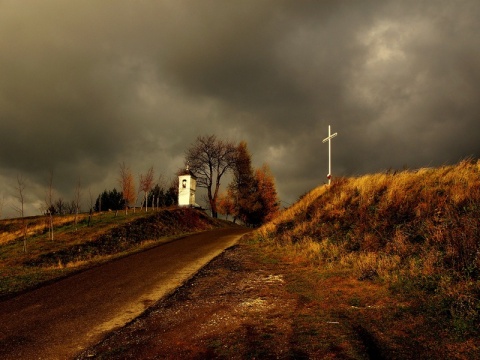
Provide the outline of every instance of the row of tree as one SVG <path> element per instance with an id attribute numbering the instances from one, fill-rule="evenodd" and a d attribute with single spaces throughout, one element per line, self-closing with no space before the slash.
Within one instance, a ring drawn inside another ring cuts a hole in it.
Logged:
<path id="1" fill-rule="evenodd" d="M 209 205 L 213 217 L 218 217 L 219 212 L 226 215 L 232 215 L 234 220 L 238 219 L 247 225 L 258 226 L 272 219 L 280 209 L 274 179 L 267 164 L 258 169 L 253 168 L 251 155 L 248 150 L 246 142 L 242 141 L 237 145 L 231 142 L 226 142 L 219 139 L 214 135 L 207 136 L 199 136 L 196 141 L 186 152 L 186 162 L 191 170 L 197 177 L 197 186 L 206 188 Z M 221 195 L 219 193 L 221 180 L 228 172 L 234 176 L 232 181 L 228 186 L 227 191 Z"/>
<path id="2" fill-rule="evenodd" d="M 147 192 L 147 198 L 142 200 L 141 208 L 147 209 L 147 204 L 152 208 L 168 207 L 177 203 L 177 193 L 175 185 L 173 183 L 167 189 L 162 185 L 156 184 L 151 191 Z M 114 188 L 113 190 L 108 191 L 106 190 L 97 196 L 93 210 L 97 212 L 108 210 L 112 210 L 116 211 L 125 209 L 126 205 L 126 198 L 123 193 Z M 131 204 L 126 206 L 131 207 Z"/>
<path id="3" fill-rule="evenodd" d="M 145 174 L 139 174 L 139 188 L 136 192 L 133 173 L 125 163 L 121 163 L 119 170 L 119 184 L 121 187 L 121 192 L 115 188 L 109 191 L 105 190 L 103 193 L 99 194 L 95 202 L 91 199 L 89 209 L 93 211 L 118 210 L 136 206 L 141 193 L 143 193 L 142 201 L 140 207 L 147 209 L 148 205 L 152 207 L 162 207 L 172 205 L 176 203 L 176 183 L 173 181 L 169 187 L 166 187 L 163 181 L 159 177 L 159 183 L 154 184 L 154 172 L 153 167 L 150 167 Z M 74 199 L 70 202 L 66 202 L 62 198 L 54 199 L 53 176 L 53 172 L 50 172 L 48 187 L 46 192 L 45 205 L 42 212 L 51 216 L 53 215 L 78 214 L 81 210 L 81 198 L 82 194 L 80 181 L 75 188 Z M 24 180 L 21 178 L 18 179 L 19 196 L 23 196 Z M 23 205 L 22 201 L 19 202 Z"/>
<path id="4" fill-rule="evenodd" d="M 70 201 L 71 202 L 66 201 L 62 198 L 58 198 L 58 199 L 54 201 L 46 211 L 48 213 L 53 215 L 57 215 L 75 214 L 79 209 L 80 211 L 80 205 L 75 199 Z"/>
<path id="5" fill-rule="evenodd" d="M 167 187 L 161 177 L 156 185 L 154 181 L 154 171 L 153 166 L 149 168 L 146 173 L 139 175 L 139 187 L 137 192 L 135 188 L 134 176 L 131 170 L 125 163 L 121 163 L 119 171 L 119 182 L 121 189 L 119 193 L 115 188 L 110 192 L 106 191 L 98 196 L 94 210 L 99 211 L 109 209 L 114 210 L 125 209 L 125 214 L 131 206 L 135 207 L 140 196 L 143 192 L 141 207 L 148 211 L 148 207 L 163 207 L 173 205 L 177 203 L 178 189 L 177 190 L 178 178 L 172 181 Z"/>

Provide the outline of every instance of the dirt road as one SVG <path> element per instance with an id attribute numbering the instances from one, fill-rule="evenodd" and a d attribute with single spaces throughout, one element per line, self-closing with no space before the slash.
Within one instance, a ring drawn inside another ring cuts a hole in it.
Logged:
<path id="1" fill-rule="evenodd" d="M 461 338 L 459 333 L 449 332 L 438 319 L 437 314 L 426 315 L 423 300 L 416 303 L 409 297 L 392 293 L 387 283 L 361 280 L 347 269 L 312 266 L 300 261 L 297 253 L 286 251 L 279 246 L 271 246 L 252 237 L 239 242 L 206 265 L 190 280 L 127 325 L 110 333 L 102 341 L 78 355 L 77 360 L 101 359 L 118 360 L 160 359 L 164 360 L 193 359 L 227 359 L 232 360 L 255 359 L 364 359 L 413 360 L 450 359 L 463 360 L 480 359 L 480 337 Z"/>
<path id="2" fill-rule="evenodd" d="M 176 288 L 188 279 L 210 260 L 235 243 L 247 229 L 220 229 L 189 236 L 125 258 L 97 267 L 0 303 L 0 359 L 70 359 L 83 349 L 97 342 L 108 332 L 125 324 L 140 314 L 150 305 Z"/>

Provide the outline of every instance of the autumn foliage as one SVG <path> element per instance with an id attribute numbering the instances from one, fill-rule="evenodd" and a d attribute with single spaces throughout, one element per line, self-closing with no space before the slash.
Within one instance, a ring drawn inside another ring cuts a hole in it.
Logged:
<path id="1" fill-rule="evenodd" d="M 247 148 L 247 144 L 242 141 L 237 148 L 237 153 L 234 168 L 234 177 L 232 182 L 229 186 L 228 193 L 222 198 L 222 207 L 229 211 L 236 218 L 240 219 L 243 223 L 253 226 L 259 226 L 273 219 L 278 211 L 278 200 L 276 191 L 274 178 L 267 164 L 264 164 L 261 168 L 254 171 L 251 162 L 251 156 Z"/>
<path id="2" fill-rule="evenodd" d="M 235 208 L 234 198 L 232 193 L 229 189 L 227 192 L 223 192 L 218 196 L 217 205 L 218 212 L 225 215 L 225 217 L 228 221 L 229 217 L 229 216 L 236 217 L 237 215 Z"/>
<path id="3" fill-rule="evenodd" d="M 126 214 L 129 205 L 135 202 L 136 198 L 135 186 L 134 181 L 133 174 L 131 170 L 125 163 L 121 163 L 119 171 L 119 181 L 122 191 L 125 208 L 125 212 Z"/>
<path id="4" fill-rule="evenodd" d="M 259 223 L 263 224 L 270 221 L 274 219 L 278 212 L 279 208 L 279 203 L 275 186 L 274 178 L 267 164 L 264 164 L 260 169 L 255 170 L 255 179 L 256 191 L 258 196 L 256 200 L 259 204 L 262 209 L 261 213 L 258 216 Z"/>

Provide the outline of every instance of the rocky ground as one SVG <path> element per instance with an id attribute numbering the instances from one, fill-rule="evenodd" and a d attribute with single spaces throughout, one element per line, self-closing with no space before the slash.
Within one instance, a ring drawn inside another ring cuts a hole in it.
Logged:
<path id="1" fill-rule="evenodd" d="M 425 359 L 446 358 L 469 359 L 479 355 L 478 344 L 447 343 L 443 343 L 442 333 L 432 329 L 424 331 L 428 326 L 423 316 L 415 312 L 416 307 L 409 301 L 392 298 L 384 286 L 368 281 L 360 281 L 340 272 L 316 272 L 295 263 L 295 259 L 283 259 L 279 256 L 268 255 L 244 240 L 214 260 L 187 283 L 170 296 L 160 301 L 140 317 L 110 335 L 100 343 L 79 355 L 78 359 L 264 359 Z"/>

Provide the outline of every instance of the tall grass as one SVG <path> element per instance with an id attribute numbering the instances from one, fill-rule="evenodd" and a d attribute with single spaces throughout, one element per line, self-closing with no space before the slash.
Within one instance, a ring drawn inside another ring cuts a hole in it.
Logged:
<path id="1" fill-rule="evenodd" d="M 440 311 L 447 313 L 459 327 L 472 325 L 480 321 L 480 161 L 468 159 L 453 166 L 367 175 L 361 177 L 336 179 L 331 185 L 318 187 L 281 214 L 278 218 L 258 230 L 259 238 L 277 245 L 287 247 L 319 266 L 348 266 L 357 273 L 359 279 L 379 279 L 387 282 L 398 289 L 414 288 L 436 299 Z"/>
<path id="2" fill-rule="evenodd" d="M 0 221 L 0 246 L 17 240 L 23 236 L 23 220 L 18 218 L 13 219 L 5 219 Z M 27 225 L 27 236 L 32 236 L 44 233 L 48 230 L 48 218 L 45 216 L 34 216 L 25 218 L 25 221 Z M 53 225 L 55 228 L 75 222 L 75 215 L 53 216 Z M 77 221 L 82 221 L 89 216 L 86 214 L 79 214 L 77 217 Z"/>

